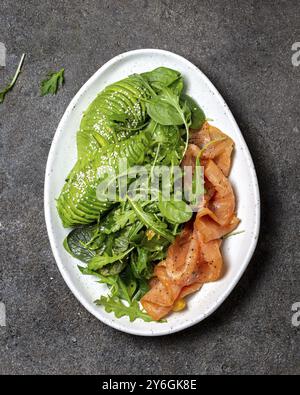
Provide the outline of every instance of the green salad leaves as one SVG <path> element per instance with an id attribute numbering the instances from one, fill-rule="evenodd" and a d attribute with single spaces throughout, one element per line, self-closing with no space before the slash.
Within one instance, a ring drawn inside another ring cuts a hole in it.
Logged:
<path id="1" fill-rule="evenodd" d="M 188 146 L 190 128 L 199 129 L 205 121 L 205 116 L 202 110 L 193 99 L 183 93 L 184 83 L 182 75 L 177 71 L 161 67 L 146 73 L 132 75 L 105 88 L 84 113 L 77 136 L 78 160 L 68 177 L 60 195 L 57 200 L 57 208 L 64 226 L 73 228 L 63 243 L 67 252 L 82 262 L 79 268 L 82 274 L 94 276 L 98 282 L 107 286 L 109 290 L 108 296 L 103 296 L 95 302 L 109 313 L 114 313 L 117 318 L 128 316 L 131 322 L 139 318 L 148 322 L 152 320 L 140 307 L 139 301 L 149 289 L 148 283 L 152 276 L 155 265 L 166 258 L 168 248 L 182 229 L 185 223 L 192 219 L 193 213 L 190 202 L 176 192 L 176 185 L 183 183 L 181 171 L 176 176 L 172 171 L 175 167 L 179 167 Z M 59 85 L 63 83 L 63 69 L 59 73 L 51 75 L 43 84 L 43 93 L 56 93 Z M 201 175 L 200 162 L 198 159 L 192 185 L 192 201 L 203 191 L 196 182 Z M 110 199 L 98 186 L 103 183 L 107 189 L 114 184 L 115 200 Z M 141 165 L 146 172 L 147 178 L 138 178 L 136 174 Z M 168 199 L 162 191 L 165 188 L 170 192 Z M 120 158 L 126 162 L 125 167 L 120 168 Z M 156 168 L 167 170 L 160 174 Z M 125 185 L 127 192 L 122 193 Z"/>

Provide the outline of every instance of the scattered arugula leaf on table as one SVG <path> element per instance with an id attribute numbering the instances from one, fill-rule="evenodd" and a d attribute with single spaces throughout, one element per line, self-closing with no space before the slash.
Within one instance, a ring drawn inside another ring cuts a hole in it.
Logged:
<path id="1" fill-rule="evenodd" d="M 42 96 L 49 94 L 55 95 L 60 87 L 64 84 L 65 80 L 64 75 L 64 68 L 63 68 L 57 72 L 49 73 L 46 79 L 44 79 L 41 83 L 41 88 L 40 86 Z"/>

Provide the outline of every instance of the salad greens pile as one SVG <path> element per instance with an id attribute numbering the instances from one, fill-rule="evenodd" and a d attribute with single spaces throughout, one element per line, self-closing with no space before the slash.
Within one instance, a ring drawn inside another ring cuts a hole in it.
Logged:
<path id="1" fill-rule="evenodd" d="M 171 169 L 180 164 L 187 148 L 190 128 L 196 129 L 201 127 L 205 120 L 204 113 L 194 100 L 183 93 L 184 85 L 183 78 L 179 72 L 162 67 L 149 72 L 132 75 L 105 88 L 92 103 L 83 116 L 77 138 L 78 160 L 68 177 L 57 202 L 57 208 L 64 227 L 73 228 L 64 241 L 64 247 L 73 256 L 83 263 L 78 267 L 83 274 L 96 276 L 99 282 L 108 286 L 110 290 L 109 296 L 102 296 L 96 303 L 103 306 L 107 312 L 114 312 L 117 317 L 128 316 L 131 321 L 139 318 L 150 322 L 150 317 L 140 309 L 138 301 L 149 289 L 148 284 L 153 272 L 154 265 L 165 258 L 168 247 L 182 228 L 184 223 L 192 218 L 192 211 L 187 201 L 175 199 L 174 186 L 176 180 Z M 150 195 L 144 185 L 139 184 L 131 172 L 132 168 L 137 165 L 144 166 L 150 175 L 150 180 L 155 177 L 155 166 L 164 166 L 170 170 L 170 181 L 171 200 L 164 200 L 158 187 L 157 200 Z M 97 194 L 97 187 L 104 181 L 109 184 L 117 181 L 117 199 L 113 201 Z M 139 191 L 138 198 L 133 198 L 128 192 L 123 197 L 121 190 L 122 171 L 119 167 L 120 158 L 126 159 L 126 174 L 125 182 L 133 190 Z"/>

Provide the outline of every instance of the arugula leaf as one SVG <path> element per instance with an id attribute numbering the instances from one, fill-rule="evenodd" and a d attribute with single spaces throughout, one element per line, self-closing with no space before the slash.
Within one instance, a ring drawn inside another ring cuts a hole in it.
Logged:
<path id="1" fill-rule="evenodd" d="M 14 86 L 16 82 L 21 71 L 22 65 L 23 65 L 26 54 L 23 54 L 19 63 L 18 67 L 14 76 L 8 86 L 6 87 L 1 91 L 0 92 L 0 104 L 3 103 L 6 95 Z"/>
<path id="2" fill-rule="evenodd" d="M 111 286 L 115 285 L 117 280 L 116 276 L 114 275 L 105 276 L 97 272 L 90 270 L 86 267 L 85 267 L 78 265 L 78 268 L 80 272 L 84 275 L 90 275 L 95 276 L 100 279 L 99 283 L 104 283 Z"/>
<path id="3" fill-rule="evenodd" d="M 113 234 L 109 234 L 106 240 L 105 247 L 103 251 L 104 254 L 110 256 L 114 255 L 113 252 L 113 248 L 115 237 L 115 235 Z M 97 255 L 102 255 L 102 253 L 101 253 Z"/>
<path id="4" fill-rule="evenodd" d="M 132 298 L 132 293 L 134 293 L 136 288 L 136 284 L 132 286 L 131 284 L 128 285 L 124 283 L 120 276 L 115 274 L 107 275 L 103 275 L 97 272 L 95 272 L 84 267 L 78 266 L 81 273 L 85 275 L 91 275 L 95 276 L 100 279 L 99 284 L 107 284 L 110 289 L 111 296 L 118 297 L 122 298 L 130 303 Z"/>
<path id="5" fill-rule="evenodd" d="M 136 300 L 132 301 L 130 305 L 126 305 L 122 302 L 120 298 L 114 296 L 110 296 L 106 297 L 101 295 L 101 299 L 95 301 L 96 305 L 104 307 L 106 312 L 110 313 L 112 312 L 115 314 L 116 318 L 120 318 L 124 316 L 128 316 L 131 322 L 132 322 L 139 318 L 145 321 L 145 322 L 149 322 L 153 321 L 151 317 L 140 309 L 139 304 Z"/>
<path id="6" fill-rule="evenodd" d="M 133 210 L 129 210 L 125 207 L 118 207 L 110 212 L 105 218 L 103 222 L 101 224 L 101 229 L 102 227 L 104 233 L 108 234 L 115 233 L 129 224 L 133 224 L 135 222 L 136 218 L 135 212 Z"/>
<path id="7" fill-rule="evenodd" d="M 170 242 L 173 242 L 174 238 L 174 237 L 171 232 L 167 229 L 167 225 L 155 217 L 153 214 L 145 212 L 142 207 L 139 203 L 134 201 L 128 197 L 128 200 L 132 206 L 137 216 L 140 220 L 142 222 L 149 228 L 153 230 L 156 234 L 158 234 L 166 239 Z"/>
<path id="8" fill-rule="evenodd" d="M 132 271 L 131 270 L 130 266 L 127 266 L 125 270 L 121 273 L 118 280 L 118 284 L 120 285 L 120 289 L 122 293 L 119 294 L 120 297 L 124 299 L 130 303 L 137 289 L 137 281 Z"/>
<path id="9" fill-rule="evenodd" d="M 55 95 L 58 91 L 59 87 L 63 85 L 65 80 L 64 77 L 64 68 L 61 69 L 61 70 L 57 72 L 49 73 L 46 79 L 41 82 L 41 88 L 40 86 L 42 96 L 49 94 Z"/>
<path id="10" fill-rule="evenodd" d="M 190 220 L 193 214 L 192 210 L 189 205 L 187 205 L 184 201 L 180 200 L 175 200 L 175 198 L 171 196 L 170 200 L 164 200 L 161 196 L 158 203 L 158 206 L 162 215 L 170 222 L 174 224 L 177 224 L 184 223 Z"/>
<path id="11" fill-rule="evenodd" d="M 139 279 L 147 279 L 151 278 L 153 270 L 153 268 L 149 258 L 150 258 L 150 255 L 146 249 L 139 247 L 138 247 L 136 252 L 133 253 L 131 257 L 130 267 L 135 277 Z"/>
<path id="12" fill-rule="evenodd" d="M 139 300 L 149 291 L 150 287 L 147 279 L 138 279 L 138 287 L 137 291 L 134 296 L 133 299 L 135 300 Z"/>
<path id="13" fill-rule="evenodd" d="M 198 157 L 200 160 L 202 156 L 205 151 L 212 145 L 219 142 L 226 140 L 228 137 L 225 136 L 219 139 L 212 140 L 205 145 L 200 151 L 198 155 Z"/>
<path id="14" fill-rule="evenodd" d="M 222 237 L 220 238 L 225 239 L 226 239 L 230 237 L 235 236 L 240 234 L 245 233 L 245 230 L 241 230 L 243 231 L 238 231 L 229 233 L 225 235 Z"/>
<path id="15" fill-rule="evenodd" d="M 162 238 L 158 235 L 155 234 L 154 237 L 153 237 L 149 239 L 146 234 L 145 234 L 140 243 L 140 246 L 144 249 L 150 252 L 160 252 L 167 249 L 167 248 L 169 244 L 167 240 L 163 238 Z"/>
<path id="16" fill-rule="evenodd" d="M 115 238 L 113 242 L 112 249 L 113 254 L 116 255 L 121 254 L 128 250 L 130 241 L 129 237 L 131 230 L 131 226 L 128 226 L 128 227 L 114 234 Z"/>
<path id="17" fill-rule="evenodd" d="M 98 270 L 98 273 L 105 277 L 118 275 L 119 274 L 123 271 L 127 264 L 127 262 L 123 260 L 121 261 L 117 261 L 113 263 L 111 263 L 105 266 Z"/>
<path id="18" fill-rule="evenodd" d="M 92 271 L 87 268 L 82 267 L 78 266 L 78 267 L 82 274 L 87 275 L 92 275 L 97 277 L 100 279 L 99 284 L 107 284 L 109 288 L 112 297 L 118 297 L 125 300 L 129 303 L 131 303 L 133 294 L 135 293 L 137 286 L 137 281 L 133 278 L 132 273 L 129 281 L 125 274 L 125 278 L 126 284 L 124 281 L 119 275 L 111 275 L 105 276 L 96 272 Z"/>
<path id="19" fill-rule="evenodd" d="M 132 247 L 132 248 L 126 251 L 125 253 L 117 255 L 109 256 L 107 254 L 94 256 L 89 262 L 88 267 L 89 270 L 93 270 L 96 271 L 109 264 L 111 264 L 115 262 L 120 261 L 125 258 L 125 256 L 129 254 L 133 249 L 135 247 Z"/>

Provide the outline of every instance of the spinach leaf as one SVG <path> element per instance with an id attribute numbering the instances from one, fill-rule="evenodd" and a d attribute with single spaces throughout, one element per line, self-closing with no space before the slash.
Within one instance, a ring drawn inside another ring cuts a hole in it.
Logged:
<path id="1" fill-rule="evenodd" d="M 147 104 L 147 110 L 149 115 L 153 120 L 162 125 L 183 125 L 183 120 L 180 114 L 174 106 L 166 100 L 165 100 L 160 96 L 156 96 L 150 100 Z"/>
<path id="2" fill-rule="evenodd" d="M 166 89 L 163 89 L 160 96 L 159 96 L 163 101 L 168 103 L 176 109 L 181 118 L 182 122 L 182 124 L 186 124 L 186 120 L 185 118 L 183 109 L 181 108 L 179 95 L 178 95 L 175 93 L 169 88 L 164 88 Z"/>
<path id="3" fill-rule="evenodd" d="M 186 103 L 190 109 L 191 113 L 191 121 L 190 128 L 195 129 L 200 129 L 203 125 L 206 119 L 206 117 L 203 111 L 193 98 L 185 94 L 181 94 L 181 103 Z"/>
<path id="4" fill-rule="evenodd" d="M 128 316 L 131 322 L 132 322 L 139 318 L 145 321 L 145 322 L 149 322 L 153 321 L 151 317 L 140 309 L 139 304 L 136 300 L 131 302 L 128 306 L 123 303 L 120 298 L 114 296 L 110 296 L 106 297 L 101 295 L 101 298 L 94 302 L 99 306 L 103 306 L 106 312 L 110 313 L 112 312 L 115 314 L 116 318 L 120 318 L 124 316 Z"/>
<path id="5" fill-rule="evenodd" d="M 158 206 L 162 215 L 170 222 L 174 224 L 180 223 L 184 223 L 188 221 L 192 218 L 193 213 L 191 207 L 181 200 L 177 200 L 173 197 L 172 196 L 170 200 L 165 200 L 161 196 L 159 200 Z"/>
<path id="6" fill-rule="evenodd" d="M 95 250 L 87 248 L 87 244 L 90 243 L 94 236 L 97 231 L 97 226 L 85 226 L 79 227 L 72 230 L 68 235 L 64 241 L 63 244 L 66 250 L 74 257 L 80 260 L 85 263 L 89 262 L 91 258 L 95 256 Z M 101 235 L 99 239 L 102 239 Z M 103 240 L 104 242 L 104 237 Z"/>
<path id="7" fill-rule="evenodd" d="M 155 121 L 160 124 L 165 125 L 185 125 L 186 136 L 185 147 L 183 153 L 183 157 L 187 149 L 189 138 L 189 126 L 191 122 L 191 112 L 189 108 L 185 102 L 182 108 L 179 100 L 179 96 L 174 93 L 170 88 L 164 88 L 159 96 L 153 98 L 147 102 L 147 110 L 150 117 Z"/>
<path id="8" fill-rule="evenodd" d="M 183 111 L 186 122 L 189 128 L 192 122 L 192 113 L 190 108 L 187 102 L 185 100 L 183 103 L 181 102 L 182 111 Z"/>
<path id="9" fill-rule="evenodd" d="M 171 90 L 178 96 L 180 96 L 181 95 L 184 88 L 184 85 L 183 78 L 181 77 L 175 81 L 170 85 L 167 87 Z"/>
<path id="10" fill-rule="evenodd" d="M 149 72 L 143 73 L 141 74 L 149 83 L 152 87 L 158 91 L 170 85 L 180 78 L 180 73 L 177 71 L 167 68 L 163 67 L 159 67 Z"/>
<path id="11" fill-rule="evenodd" d="M 161 221 L 156 218 L 153 214 L 145 212 L 142 207 L 139 203 L 132 200 L 128 197 L 128 200 L 132 206 L 136 214 L 140 221 L 144 223 L 147 227 L 151 229 L 157 234 L 158 234 L 168 240 L 169 242 L 173 242 L 174 238 L 174 237 L 171 232 L 167 229 L 167 225 Z"/>
<path id="12" fill-rule="evenodd" d="M 156 127 L 153 131 L 152 137 L 155 142 L 155 143 L 160 144 L 167 147 L 171 145 L 178 145 L 180 142 L 180 137 L 179 130 L 178 126 L 172 125 L 167 125 L 157 124 L 156 122 Z M 162 149 L 165 147 L 161 147 Z"/>

